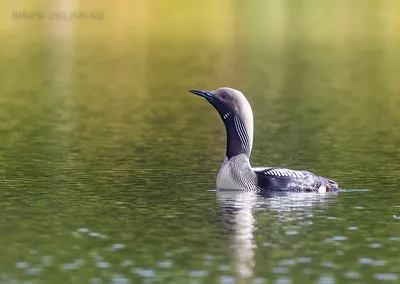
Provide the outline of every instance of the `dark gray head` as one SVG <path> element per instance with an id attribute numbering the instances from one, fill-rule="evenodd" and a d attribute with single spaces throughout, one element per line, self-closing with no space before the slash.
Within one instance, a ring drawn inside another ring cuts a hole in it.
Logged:
<path id="1" fill-rule="evenodd" d="M 227 157 L 230 158 L 239 154 L 244 153 L 249 157 L 251 152 L 253 139 L 253 115 L 251 107 L 244 95 L 240 91 L 230 88 L 224 87 L 212 91 L 190 90 L 190 92 L 205 98 L 219 113 L 225 125 L 227 133 Z"/>

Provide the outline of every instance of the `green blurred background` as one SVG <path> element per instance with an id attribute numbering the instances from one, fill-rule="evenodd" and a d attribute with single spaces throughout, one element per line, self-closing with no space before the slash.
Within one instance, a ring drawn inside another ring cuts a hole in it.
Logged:
<path id="1" fill-rule="evenodd" d="M 107 143 L 117 147 L 151 140 L 158 136 L 178 134 L 174 123 L 184 124 L 191 129 L 195 118 L 184 112 L 185 107 L 207 109 L 211 120 L 215 121 L 216 114 L 201 102 L 196 101 L 185 93 L 188 88 L 213 89 L 222 86 L 230 86 L 242 90 L 249 98 L 256 116 L 255 151 L 260 150 L 260 143 L 274 146 L 262 150 L 272 152 L 279 144 L 263 142 L 274 137 L 287 141 L 282 147 L 303 148 L 305 153 L 327 151 L 334 151 L 335 157 L 320 162 L 339 161 L 351 151 L 359 151 L 355 163 L 370 159 L 371 147 L 376 151 L 385 151 L 385 157 L 398 160 L 400 85 L 399 24 L 399 3 L 395 1 L 306 1 L 218 1 L 187 2 L 183 1 L 132 1 L 113 3 L 93 1 L 15 2 L 2 5 L 0 70 L 2 80 L 0 124 L 3 147 L 14 149 L 37 130 L 47 137 L 39 143 L 52 143 L 58 150 L 75 142 L 78 155 L 88 155 L 88 164 Z M 46 17 L 39 19 L 16 18 L 15 13 L 25 12 L 30 15 L 39 11 L 49 16 L 53 12 L 82 12 L 96 13 L 102 19 L 77 19 L 65 20 Z M 215 146 L 223 154 L 224 135 L 218 135 Z M 294 155 L 292 151 L 287 151 L 287 157 L 270 161 L 282 163 Z M 93 133 L 97 133 L 115 140 L 104 143 Z M 203 139 L 201 133 L 190 141 Z M 133 135 L 119 135 L 120 131 L 129 132 Z M 265 138 L 258 133 L 269 133 Z M 74 139 L 76 135 L 86 139 Z M 254 156 L 256 162 L 263 162 Z M 48 147 L 43 151 L 53 151 Z"/>

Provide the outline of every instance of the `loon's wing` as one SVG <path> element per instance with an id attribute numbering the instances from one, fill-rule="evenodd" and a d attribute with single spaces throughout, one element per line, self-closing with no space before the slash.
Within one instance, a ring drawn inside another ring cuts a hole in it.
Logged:
<path id="1" fill-rule="evenodd" d="M 270 168 L 253 168 L 253 171 L 257 174 L 259 187 L 267 190 L 282 191 L 327 191 L 334 190 L 334 184 L 331 183 L 331 181 L 325 178 L 319 177 L 312 173 L 307 171 L 303 171 L 293 170 L 284 168 L 268 167 Z"/>
<path id="2" fill-rule="evenodd" d="M 275 177 L 286 177 L 301 178 L 305 178 L 311 176 L 316 177 L 313 173 L 306 171 L 293 170 L 284 168 L 272 167 L 268 167 L 270 168 L 253 168 L 253 171 L 259 174 L 261 173 L 262 174 L 266 176 Z"/>

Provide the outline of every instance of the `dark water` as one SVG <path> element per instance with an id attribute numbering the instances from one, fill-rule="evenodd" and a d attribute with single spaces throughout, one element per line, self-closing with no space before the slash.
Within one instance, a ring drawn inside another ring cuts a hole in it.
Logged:
<path id="1" fill-rule="evenodd" d="M 334 39 L 317 43 L 292 35 L 277 43 L 258 41 L 258 34 L 248 34 L 243 30 L 226 39 L 206 41 L 208 36 L 177 38 L 149 36 L 144 38 L 120 38 L 116 41 L 75 37 L 73 41 L 45 34 L 15 37 L 11 32 L 2 36 L 0 104 L 0 283 L 372 283 L 400 281 L 400 85 L 399 81 L 400 59 L 395 39 L 378 37 L 346 38 L 338 43 Z M 312 171 L 332 178 L 348 191 L 338 194 L 293 194 L 268 198 L 251 193 L 215 191 L 215 176 L 224 157 L 225 140 L 223 127 L 216 112 L 203 100 L 186 91 L 193 88 L 210 90 L 221 86 L 229 86 L 242 90 L 252 105 L 255 117 L 255 137 L 252 158 L 253 166 L 276 165 Z"/>

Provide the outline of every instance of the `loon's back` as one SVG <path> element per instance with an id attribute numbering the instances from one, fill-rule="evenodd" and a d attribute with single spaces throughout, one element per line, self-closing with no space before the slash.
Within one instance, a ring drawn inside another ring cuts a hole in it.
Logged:
<path id="1" fill-rule="evenodd" d="M 253 168 L 253 170 L 256 174 L 258 183 L 258 187 L 263 190 L 282 191 L 301 191 L 310 192 L 312 191 L 317 192 L 338 191 L 339 189 L 337 183 L 332 180 L 328 179 L 324 177 L 320 177 L 310 172 L 306 171 L 300 171 L 274 167 L 270 167 L 268 168 Z"/>

